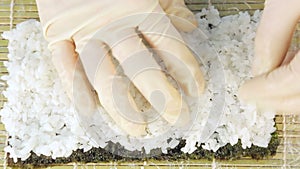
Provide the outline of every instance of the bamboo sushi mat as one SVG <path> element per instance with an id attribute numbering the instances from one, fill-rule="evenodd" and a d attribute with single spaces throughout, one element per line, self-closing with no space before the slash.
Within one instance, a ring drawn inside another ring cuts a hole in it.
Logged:
<path id="1" fill-rule="evenodd" d="M 293 116 L 277 116 L 276 121 L 280 142 L 276 155 L 268 159 L 260 160 L 253 160 L 250 158 L 243 158 L 239 160 L 229 161 L 210 161 L 206 160 L 194 161 L 180 161 L 176 162 L 160 161 L 142 162 L 133 164 L 124 162 L 116 164 L 117 163 L 107 163 L 85 164 L 85 165 L 70 163 L 72 164 L 63 164 L 59 166 L 48 167 L 51 168 L 63 169 L 72 168 L 86 168 L 84 169 L 95 168 L 213 168 L 215 169 L 224 168 L 293 168 L 300 169 L 300 116 Z M 17 24 L 28 19 L 38 19 L 37 7 L 34 0 L 0 0 L 0 35 L 4 31 L 10 30 L 12 28 Z M 238 13 L 240 11 L 248 11 L 251 13 L 258 9 L 262 9 L 264 4 L 264 0 L 185 0 L 189 8 L 196 12 L 209 5 L 214 5 L 220 12 L 222 16 Z M 3 125 L 0 122 L 0 168 L 6 168 L 6 156 L 4 149 L 7 143 L 6 141 L 7 135 Z M 8 54 L 7 46 L 8 42 L 0 37 L 0 76 L 8 73 L 3 64 L 3 62 L 7 60 L 7 52 Z M 300 24 L 298 24 L 297 30 L 293 40 L 293 47 L 300 49 Z M 1 93 L 0 98 L 0 104 L 1 108 L 6 100 Z"/>

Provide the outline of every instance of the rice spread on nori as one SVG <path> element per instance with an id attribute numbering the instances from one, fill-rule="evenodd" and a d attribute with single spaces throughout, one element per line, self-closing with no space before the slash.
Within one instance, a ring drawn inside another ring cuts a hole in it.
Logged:
<path id="1" fill-rule="evenodd" d="M 165 147 L 167 151 L 163 153 L 160 149 L 151 150 L 151 153 L 158 154 L 154 156 L 147 156 L 145 151 L 128 152 L 120 144 L 108 144 L 105 149 L 99 148 L 92 148 L 93 145 L 89 144 L 86 137 L 82 136 L 80 131 L 72 121 L 67 124 L 58 124 L 60 114 L 66 111 L 57 107 L 58 112 L 51 119 L 43 118 L 42 123 L 49 126 L 44 126 L 48 131 L 51 126 L 51 121 L 55 123 L 56 127 L 62 126 L 66 135 L 60 134 L 60 128 L 53 128 L 58 131 L 55 136 L 56 140 L 49 140 L 48 135 L 44 136 L 46 141 L 50 141 L 56 151 L 46 148 L 34 139 L 43 136 L 35 135 L 26 136 L 23 141 L 20 137 L 9 137 L 9 146 L 4 150 L 10 154 L 8 161 L 11 166 L 19 166 L 27 164 L 37 166 L 59 164 L 73 162 L 81 162 L 85 163 L 90 162 L 126 161 L 147 160 L 166 160 L 170 161 L 202 159 L 220 159 L 229 160 L 249 156 L 255 159 L 259 159 L 266 158 L 275 154 L 279 141 L 276 133 L 271 134 L 274 130 L 273 113 L 269 114 L 253 116 L 246 115 L 237 117 L 237 119 L 224 118 L 223 125 L 219 127 L 210 139 L 205 143 L 195 146 L 196 140 L 181 140 L 177 146 L 172 149 Z M 251 17 L 246 13 L 241 13 L 238 15 L 220 18 L 217 11 L 212 7 L 207 10 L 204 10 L 196 16 L 199 17 L 199 27 L 207 34 L 220 55 L 225 56 L 222 61 L 228 70 L 233 69 L 232 71 L 239 70 L 234 76 L 238 77 L 245 77 L 249 76 L 244 72 L 249 69 L 251 56 L 252 56 L 254 33 L 260 14 L 256 12 L 255 16 Z M 27 51 L 33 50 L 33 53 L 24 53 L 33 56 L 37 57 L 41 49 L 46 47 L 46 43 L 41 44 L 33 38 L 41 38 L 41 34 L 39 28 L 39 24 L 34 21 L 30 21 L 22 25 L 27 26 L 33 23 L 36 30 L 32 32 L 14 32 L 22 38 L 12 39 L 16 41 L 25 38 L 29 44 L 36 44 L 38 48 L 31 49 L 33 45 L 25 46 Z M 238 106 L 235 92 L 238 87 L 237 85 L 231 88 L 227 88 L 228 96 L 226 99 L 231 106 L 227 115 L 231 118 L 238 114 L 229 115 L 231 113 L 238 113 L 236 107 Z M 21 117 L 16 114 L 5 114 L 6 109 L 1 112 L 2 119 L 6 125 L 11 123 L 12 118 L 28 118 L 22 115 Z M 46 71 L 51 66 L 49 62 L 41 61 L 37 58 L 33 64 L 41 63 L 46 65 L 33 70 L 38 76 Z M 57 89 L 57 93 L 51 95 L 53 101 L 67 99 L 61 96 L 60 86 L 53 86 Z M 31 126 L 20 128 L 20 130 L 24 129 L 23 133 L 28 128 L 34 135 L 36 127 Z M 20 82 L 10 81 L 9 87 L 17 88 Z M 226 71 L 229 78 L 228 82 L 235 82 L 233 75 Z M 16 65 L 7 65 L 10 74 L 15 72 L 12 70 Z M 189 39 L 194 42 L 197 49 L 197 38 L 194 37 Z M 18 48 L 19 51 L 14 51 L 17 55 L 23 52 L 22 48 Z M 38 81 L 40 86 L 45 86 L 44 81 Z M 233 126 L 236 125 L 242 125 L 246 123 L 253 127 L 245 126 Z M 62 118 L 69 119 L 73 118 L 68 115 Z M 189 154 L 182 152 L 183 148 L 187 152 L 194 152 Z M 52 88 L 48 91 L 43 91 L 48 94 L 52 92 Z M 6 97 L 11 98 L 9 92 L 6 92 Z M 20 58 L 13 58 L 16 64 Z M 63 150 L 64 156 L 56 149 Z M 238 124 L 232 123 L 237 120 L 242 124 Z M 28 69 L 26 78 L 31 74 Z M 211 61 L 209 59 L 206 64 L 211 65 Z M 21 33 L 29 35 L 24 38 Z M 203 46 L 199 45 L 199 50 L 202 50 Z M 53 102 L 54 106 L 60 103 Z M 34 152 L 29 148 L 35 148 Z M 14 164 L 12 159 L 17 160 Z M 263 121 L 258 123 L 257 119 Z M 57 146 L 61 144 L 66 147 Z M 25 67 L 21 63 L 20 67 Z M 122 156 L 118 155 L 122 151 Z M 228 57 L 233 57 L 229 60 L 228 61 Z M 76 143 L 80 140 L 81 144 Z M 28 103 L 30 107 L 33 105 Z M 48 143 L 40 143 L 47 145 Z M 7 129 L 11 132 L 10 128 Z"/>

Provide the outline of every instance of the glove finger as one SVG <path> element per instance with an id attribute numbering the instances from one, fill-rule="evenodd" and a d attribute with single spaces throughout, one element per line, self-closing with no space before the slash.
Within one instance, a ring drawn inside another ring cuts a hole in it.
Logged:
<path id="1" fill-rule="evenodd" d="M 88 115 L 96 110 L 97 106 L 97 100 L 93 91 L 93 88 L 89 82 L 85 74 L 84 70 L 77 53 L 75 51 L 75 45 L 70 41 L 64 40 L 66 41 L 60 41 L 53 44 L 49 47 L 52 53 L 52 61 L 56 69 L 64 87 L 66 92 L 71 100 L 74 104 L 76 108 L 77 112 Z"/>
<path id="2" fill-rule="evenodd" d="M 295 95 L 295 94 L 300 93 L 299 78 L 300 80 L 300 53 L 298 52 L 291 62 L 278 68 L 273 71 L 254 78 L 248 81 L 241 87 L 239 91 L 239 95 L 240 99 L 247 102 L 254 103 L 258 100 L 268 99 L 273 97 L 276 98 Z"/>
<path id="3" fill-rule="evenodd" d="M 276 98 L 265 99 L 258 101 L 257 106 L 260 110 L 264 112 L 268 111 L 277 112 L 280 114 L 284 113 L 285 114 L 300 114 L 300 106 L 299 108 L 300 102 L 300 93 L 297 94 L 292 96 L 287 96 Z"/>
<path id="4" fill-rule="evenodd" d="M 160 4 L 163 9 L 168 15 L 174 25 L 178 30 L 186 32 L 190 32 L 196 29 L 198 25 L 198 23 L 196 19 L 194 14 L 189 10 L 185 4 L 184 0 L 160 0 Z"/>
<path id="5" fill-rule="evenodd" d="M 162 117 L 171 124 L 180 126 L 186 124 L 189 119 L 189 113 L 188 108 L 185 103 L 180 94 L 170 83 L 167 79 L 166 75 L 162 71 L 160 67 L 154 59 L 152 53 L 148 49 L 143 43 L 141 38 L 137 34 L 134 29 L 127 29 L 120 32 L 118 37 L 122 40 L 115 44 L 113 43 L 109 44 L 112 50 L 112 54 L 119 62 L 126 75 L 134 84 L 146 99 L 154 108 L 158 113 L 162 113 Z"/>
<path id="6" fill-rule="evenodd" d="M 148 17 L 139 27 L 144 37 L 147 41 L 154 49 L 162 59 L 169 73 L 177 80 L 181 87 L 187 95 L 196 97 L 203 92 L 205 85 L 205 81 L 198 62 L 192 53 L 187 47 L 184 42 L 181 36 L 178 32 L 170 22 L 169 18 L 162 14 L 153 14 Z M 150 23 L 156 23 L 152 25 Z"/>
<path id="7" fill-rule="evenodd" d="M 269 72 L 280 66 L 288 50 L 291 40 L 294 31 L 297 23 L 300 17 L 300 1 L 292 0 L 287 2 L 283 2 L 280 0 L 272 0 L 266 2 L 265 8 L 256 34 L 255 45 L 255 57 L 253 67 L 253 74 L 256 76 Z"/>
<path id="8" fill-rule="evenodd" d="M 146 126 L 143 119 L 142 115 L 137 111 L 137 108 L 127 90 L 125 82 L 123 78 L 117 75 L 112 61 L 108 51 L 104 44 L 97 40 L 90 40 L 85 47 L 81 53 L 82 62 L 87 71 L 88 76 L 98 94 L 98 97 L 102 105 L 107 112 L 110 116 L 121 129 L 127 133 L 132 136 L 141 136 L 146 135 Z"/>
<path id="9" fill-rule="evenodd" d="M 284 65 L 290 64 L 290 63 L 294 58 L 299 51 L 298 49 L 298 51 L 294 50 L 289 50 L 286 55 L 281 65 L 281 66 Z"/>

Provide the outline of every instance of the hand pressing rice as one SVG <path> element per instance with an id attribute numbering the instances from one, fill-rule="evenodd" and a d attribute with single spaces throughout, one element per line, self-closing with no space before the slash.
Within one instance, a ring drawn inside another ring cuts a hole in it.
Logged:
<path id="1" fill-rule="evenodd" d="M 294 32 L 300 20 L 300 1 L 291 1 L 283 2 L 279 0 L 273 0 L 268 2 L 267 0 L 261 22 L 258 28 L 255 44 L 255 57 L 252 71 L 255 77 L 247 82 L 241 87 L 240 94 L 240 98 L 249 103 L 257 105 L 262 110 L 272 111 L 280 113 L 293 114 L 300 114 L 300 87 L 299 83 L 300 75 L 300 57 L 299 46 L 293 51 L 289 51 Z"/>
<path id="2" fill-rule="evenodd" d="M 189 123 L 190 117 L 188 105 L 182 98 L 182 94 L 169 83 L 165 74 L 152 56 L 153 55 L 142 42 L 141 35 L 158 54 L 164 62 L 168 71 L 177 81 L 184 92 L 188 95 L 196 97 L 202 93 L 204 88 L 204 80 L 198 63 L 191 52 L 184 44 L 179 34 L 157 1 L 125 0 L 115 1 L 115 5 L 109 5 L 110 1 L 103 1 L 94 0 L 88 3 L 83 0 L 67 1 L 58 8 L 57 4 L 61 1 L 49 0 L 37 0 L 37 4 L 45 38 L 48 41 L 54 64 L 69 96 L 74 104 L 78 114 L 83 119 L 97 116 L 97 97 L 105 110 L 124 133 L 133 136 L 146 136 L 148 122 L 139 111 L 131 95 L 127 93 L 128 84 L 124 78 L 116 73 L 118 68 L 123 69 L 125 74 L 156 111 L 161 116 L 172 126 L 184 126 Z M 174 5 L 178 5 L 182 8 L 178 13 L 193 15 L 184 5 L 184 1 L 180 0 L 180 4 L 172 3 L 164 5 L 167 10 Z M 111 59 L 111 54 L 119 61 L 119 67 L 114 66 Z M 97 92 L 97 96 L 92 92 L 94 88 Z M 188 22 L 182 19 L 181 23 Z M 85 120 L 85 123 L 93 124 Z"/>
<path id="3" fill-rule="evenodd" d="M 261 114 L 252 107 L 242 106 L 236 98 L 238 88 L 243 81 L 249 78 L 250 65 L 253 55 L 253 41 L 257 24 L 260 15 L 257 11 L 251 18 L 247 13 L 220 18 L 216 9 L 212 8 L 205 9 L 197 15 L 200 29 L 207 35 L 206 39 L 198 31 L 188 34 L 181 34 L 192 50 L 201 55 L 201 61 L 206 72 L 207 87 L 203 95 L 193 102 L 188 102 L 189 112 L 193 120 L 187 128 L 178 128 L 170 126 L 168 122 L 162 118 L 148 117 L 154 121 L 148 123 L 147 132 L 151 133 L 148 138 L 140 139 L 120 135 L 118 131 L 111 131 L 119 126 L 101 109 L 99 110 L 101 115 L 99 119 L 90 119 L 95 121 L 93 126 L 84 126 L 85 130 L 79 124 L 74 113 L 75 107 L 70 101 L 68 95 L 64 92 L 62 83 L 59 75 L 51 61 L 51 55 L 47 48 L 47 43 L 42 36 L 41 25 L 37 22 L 32 20 L 19 24 L 14 30 L 4 33 L 3 37 L 9 40 L 9 60 L 6 64 L 9 72 L 8 76 L 3 77 L 7 82 L 9 86 L 4 93 L 8 100 L 1 112 L 2 120 L 10 136 L 8 145 L 5 149 L 13 159 L 21 158 L 25 160 L 32 151 L 39 155 L 56 157 L 69 156 L 73 150 L 84 148 L 86 152 L 92 147 L 105 147 L 109 141 L 119 143 L 129 150 L 144 150 L 148 152 L 152 149 L 159 147 L 164 152 L 176 146 L 179 138 L 186 139 L 186 144 L 182 151 L 187 152 L 192 152 L 196 149 L 195 145 L 201 143 L 200 136 L 209 114 L 218 95 L 223 96 L 225 102 L 222 117 L 215 132 L 204 144 L 203 148 L 215 151 L 228 143 L 234 145 L 240 139 L 244 148 L 249 147 L 253 144 L 266 147 L 271 137 L 271 133 L 275 131 L 274 122 L 274 113 L 267 113 Z M 97 133 L 97 142 L 92 140 L 96 139 L 89 133 Z M 155 114 L 149 110 L 149 116 Z M 141 97 L 136 93 L 135 99 Z M 215 90 L 224 88 L 223 91 Z M 225 83 L 221 79 L 225 79 Z"/>

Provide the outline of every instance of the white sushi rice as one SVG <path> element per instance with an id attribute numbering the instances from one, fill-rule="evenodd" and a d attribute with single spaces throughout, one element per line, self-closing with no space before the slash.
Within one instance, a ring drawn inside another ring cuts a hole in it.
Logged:
<path id="1" fill-rule="evenodd" d="M 53 156 L 52 158 L 69 156 L 74 150 L 83 148 L 85 152 L 93 147 L 105 147 L 107 141 L 119 142 L 126 148 L 130 150 L 145 148 L 146 153 L 154 148 L 161 147 L 162 151 L 166 152 L 167 148 L 176 146 L 179 142 L 175 138 L 185 138 L 187 144 L 181 151 L 192 153 L 196 148 L 196 143 L 201 142 L 199 138 L 213 104 L 216 93 L 215 86 L 222 86 L 225 90 L 224 99 L 225 105 L 222 117 L 214 134 L 204 143 L 203 148 L 216 151 L 221 147 L 229 143 L 234 146 L 240 138 L 243 148 L 253 145 L 267 147 L 272 133 L 276 130 L 274 120 L 275 114 L 271 112 L 259 113 L 253 106 L 243 106 L 236 97 L 239 86 L 246 80 L 250 78 L 250 68 L 253 56 L 253 45 L 257 24 L 260 18 L 260 12 L 255 12 L 254 16 L 244 13 L 220 18 L 217 10 L 210 6 L 196 15 L 199 20 L 199 27 L 205 34 L 207 39 L 195 32 L 183 35 L 190 48 L 200 55 L 206 74 L 208 85 L 206 92 L 198 105 L 200 109 L 192 109 L 192 113 L 198 114 L 194 124 L 184 131 L 177 129 L 169 129 L 163 120 L 159 120 L 149 125 L 149 131 L 155 136 L 165 132 L 165 130 L 172 131 L 162 137 L 151 137 L 152 141 L 133 139 L 116 135 L 108 132 L 110 127 L 115 125 L 109 117 L 104 118 L 101 128 L 104 132 L 101 136 L 102 144 L 97 144 L 91 141 L 90 136 L 78 123 L 73 107 L 64 91 L 59 78 L 51 61 L 51 55 L 47 48 L 47 43 L 43 37 L 40 23 L 34 20 L 30 20 L 19 24 L 13 30 L 3 33 L 3 37 L 9 40 L 9 52 L 8 57 L 9 61 L 5 63 L 9 73 L 6 77 L 2 75 L 2 79 L 7 81 L 8 87 L 3 93 L 8 100 L 0 112 L 1 118 L 10 137 L 8 139 L 9 144 L 5 149 L 15 161 L 19 158 L 23 160 L 27 159 L 32 151 L 39 155 Z M 225 76 L 225 84 L 218 80 L 218 76 Z M 222 66 L 217 68 L 216 63 L 222 63 Z M 170 143 L 168 137 L 174 138 Z M 221 68 L 223 73 L 219 74 Z"/>

